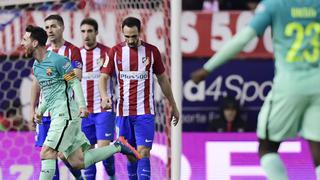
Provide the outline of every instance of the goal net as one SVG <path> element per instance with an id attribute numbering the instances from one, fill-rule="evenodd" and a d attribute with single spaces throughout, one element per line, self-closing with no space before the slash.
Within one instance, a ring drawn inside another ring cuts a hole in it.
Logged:
<path id="1" fill-rule="evenodd" d="M 4 160 L 0 162 L 0 180 L 5 179 L 17 179 L 20 177 L 32 179 L 37 179 L 40 171 L 39 149 L 34 148 L 34 132 L 28 131 L 28 127 L 26 122 L 29 117 L 30 104 L 31 78 L 30 74 L 33 61 L 24 57 L 20 44 L 25 28 L 27 24 L 33 24 L 44 27 L 44 18 L 49 15 L 58 13 L 63 17 L 65 24 L 64 39 L 71 42 L 79 47 L 82 46 L 80 30 L 80 22 L 85 17 L 91 17 L 98 21 L 99 27 L 98 41 L 110 47 L 123 40 L 121 32 L 121 23 L 124 18 L 128 16 L 134 16 L 139 18 L 142 23 L 142 31 L 141 38 L 147 42 L 157 46 L 161 52 L 168 75 L 170 75 L 170 42 L 169 38 L 170 20 L 170 0 L 92 0 L 88 1 L 80 0 L 64 0 L 60 1 L 40 0 L 31 0 L 19 1 L 11 0 L 0 2 L 0 120 L 0 143 L 1 147 L 7 147 L 0 150 L 0 158 Z M 160 88 L 156 86 L 155 98 L 156 100 L 156 131 L 154 144 L 151 155 L 152 179 L 170 179 L 170 153 L 170 109 L 167 102 L 161 92 Z M 116 173 L 117 179 L 127 179 L 126 160 L 124 156 L 116 155 Z M 67 179 L 71 177 L 63 165 L 63 163 L 60 163 L 61 169 L 60 179 Z M 98 178 L 105 179 L 105 174 L 103 169 L 98 169 Z"/>

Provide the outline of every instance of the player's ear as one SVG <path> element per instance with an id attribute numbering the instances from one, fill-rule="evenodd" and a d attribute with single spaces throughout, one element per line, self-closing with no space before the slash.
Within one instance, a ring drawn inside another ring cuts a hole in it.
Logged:
<path id="1" fill-rule="evenodd" d="M 33 40 L 32 43 L 33 47 L 36 48 L 38 46 L 39 42 L 37 40 Z"/>

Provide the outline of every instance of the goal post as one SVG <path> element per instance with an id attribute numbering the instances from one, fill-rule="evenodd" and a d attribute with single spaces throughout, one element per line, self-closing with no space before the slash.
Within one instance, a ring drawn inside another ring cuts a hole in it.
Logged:
<path id="1" fill-rule="evenodd" d="M 170 32 L 171 46 L 171 82 L 173 89 L 173 94 L 175 98 L 177 105 L 181 115 L 180 120 L 176 127 L 171 127 L 171 161 L 172 159 L 171 166 L 171 180 L 181 180 L 181 156 L 182 148 L 181 150 L 182 144 L 182 101 L 183 97 L 182 92 L 182 55 L 180 42 L 181 36 L 181 6 L 182 8 L 181 0 L 171 0 L 171 22 L 175 22 L 171 24 Z"/>

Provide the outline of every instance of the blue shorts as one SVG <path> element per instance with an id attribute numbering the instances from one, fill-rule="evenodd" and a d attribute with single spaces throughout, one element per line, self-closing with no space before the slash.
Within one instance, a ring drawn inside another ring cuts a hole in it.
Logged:
<path id="1" fill-rule="evenodd" d="M 83 118 L 82 121 L 82 130 L 90 142 L 91 145 L 96 144 L 98 139 L 99 140 L 110 140 L 110 141 L 114 140 L 115 122 L 115 113 L 113 112 L 103 112 L 99 113 L 93 113 L 89 114 L 88 118 Z"/>
<path id="2" fill-rule="evenodd" d="M 131 145 L 135 147 L 139 146 L 152 147 L 152 145 L 154 137 L 154 132 L 155 126 L 154 122 L 155 116 L 150 114 L 146 114 L 148 115 L 127 116 L 121 117 L 117 117 L 117 135 L 125 137 Z"/>
<path id="3" fill-rule="evenodd" d="M 36 130 L 35 145 L 37 147 L 42 147 L 47 135 L 48 131 L 50 127 L 51 119 L 50 117 L 44 117 L 42 118 L 42 122 L 41 124 L 37 124 Z"/>

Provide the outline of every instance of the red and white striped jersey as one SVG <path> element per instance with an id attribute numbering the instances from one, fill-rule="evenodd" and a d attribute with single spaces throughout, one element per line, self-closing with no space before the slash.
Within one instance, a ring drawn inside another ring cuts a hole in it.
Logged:
<path id="1" fill-rule="evenodd" d="M 63 46 L 62 46 L 58 49 L 53 49 L 53 48 L 50 43 L 47 47 L 47 50 L 50 50 L 60 55 L 62 55 L 69 58 L 71 60 L 73 68 L 77 68 L 82 69 L 82 61 L 80 51 L 80 49 L 71 43 L 67 41 L 66 40 Z"/>
<path id="2" fill-rule="evenodd" d="M 141 45 L 136 48 L 131 48 L 124 42 L 121 43 L 115 46 L 110 50 L 108 55 L 109 59 L 107 58 L 100 72 L 111 75 L 115 70 L 117 78 L 119 95 L 117 103 L 117 116 L 139 115 L 150 114 L 154 114 L 154 74 L 159 75 L 164 73 L 165 69 L 161 59 L 160 51 L 154 46 L 145 42 L 141 41 Z"/>
<path id="3" fill-rule="evenodd" d="M 90 113 L 99 113 L 103 111 L 106 111 L 101 108 L 101 100 L 99 91 L 99 87 L 100 69 L 102 66 L 104 62 L 108 52 L 110 48 L 98 43 L 96 47 L 92 49 L 85 49 L 83 46 L 80 51 L 83 62 L 82 81 L 82 86 L 85 99 L 86 97 L 87 107 Z M 112 100 L 112 93 L 113 89 L 111 81 L 111 77 L 107 83 L 107 87 L 105 87 L 109 90 L 107 91 L 108 95 Z"/>
<path id="4" fill-rule="evenodd" d="M 82 69 L 82 61 L 80 53 L 80 49 L 71 43 L 67 41 L 65 41 L 64 45 L 59 48 L 60 49 L 53 49 L 51 45 L 52 44 L 47 45 L 47 50 L 50 50 L 56 53 L 67 57 L 71 60 L 72 64 L 73 67 L 76 68 Z M 50 116 L 50 114 L 47 110 L 43 115 L 44 116 Z M 39 99 L 41 104 L 42 97 L 42 93 L 40 91 L 40 95 Z"/>

